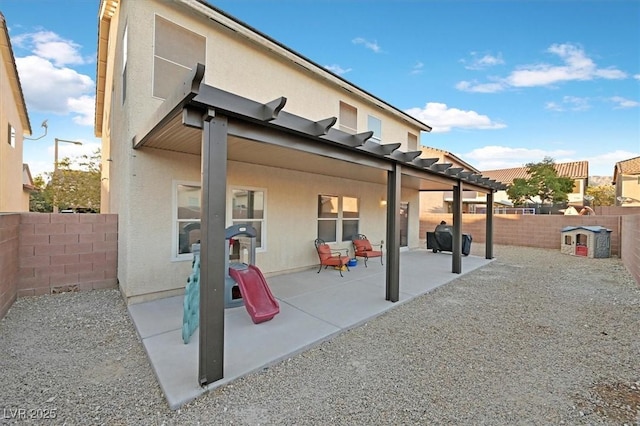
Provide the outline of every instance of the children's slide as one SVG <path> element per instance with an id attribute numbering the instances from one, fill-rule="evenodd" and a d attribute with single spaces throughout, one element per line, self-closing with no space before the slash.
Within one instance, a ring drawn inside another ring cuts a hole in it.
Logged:
<path id="1" fill-rule="evenodd" d="M 279 313 L 279 304 L 272 294 L 261 271 L 254 265 L 245 265 L 248 267 L 240 269 L 229 268 L 230 277 L 238 284 L 247 311 L 255 324 L 271 320 L 275 315 Z"/>

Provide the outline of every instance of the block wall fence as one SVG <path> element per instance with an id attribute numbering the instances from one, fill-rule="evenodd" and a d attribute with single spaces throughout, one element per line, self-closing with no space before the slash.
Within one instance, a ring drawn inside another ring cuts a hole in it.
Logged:
<path id="1" fill-rule="evenodd" d="M 494 231 L 493 242 L 497 245 L 503 245 L 535 247 L 560 250 L 561 244 L 561 230 L 566 226 L 602 226 L 612 231 L 610 235 L 611 251 L 612 256 L 620 257 L 624 265 L 640 286 L 640 213 L 626 208 L 618 209 L 614 212 L 633 213 L 620 215 L 591 215 L 587 216 L 571 215 L 537 215 L 497 214 L 493 216 Z M 486 224 L 485 215 L 479 214 L 463 214 L 462 232 L 472 235 L 474 244 L 486 242 Z M 426 239 L 426 232 L 431 231 L 443 220 L 450 224 L 454 223 L 452 214 L 442 213 L 423 214 L 420 219 L 420 231 L 421 239 Z"/>
<path id="2" fill-rule="evenodd" d="M 13 214 L 0 214 L 0 319 L 4 316 L 17 297 L 47 294 L 69 291 L 81 291 L 105 288 L 117 288 L 117 253 L 118 223 L 116 214 L 59 214 L 37 213 L 15 213 Z"/>

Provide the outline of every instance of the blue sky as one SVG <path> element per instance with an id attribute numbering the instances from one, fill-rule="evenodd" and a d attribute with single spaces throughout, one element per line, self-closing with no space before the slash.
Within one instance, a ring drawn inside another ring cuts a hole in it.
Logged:
<path id="1" fill-rule="evenodd" d="M 532 0 L 528 1 L 440 0 L 221 0 L 212 4 L 356 85 L 433 126 L 433 132 L 421 135 L 422 144 L 450 151 L 481 170 L 523 166 L 550 156 L 558 162 L 588 160 L 591 175 L 612 175 L 615 162 L 640 155 L 640 0 Z M 60 157 L 89 153 L 100 146 L 93 134 L 93 107 L 95 87 L 98 0 L 0 0 L 0 8 L 7 21 L 35 138 L 42 134 L 41 121 L 48 119 L 48 135 L 37 141 L 25 141 L 24 161 L 28 163 L 34 176 L 53 168 L 53 138 L 83 141 L 84 146 L 60 143 Z"/>

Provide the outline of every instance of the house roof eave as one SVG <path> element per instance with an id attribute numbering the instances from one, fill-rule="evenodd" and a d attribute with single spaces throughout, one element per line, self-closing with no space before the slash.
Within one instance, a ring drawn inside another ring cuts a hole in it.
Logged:
<path id="1" fill-rule="evenodd" d="M 199 64 L 169 98 L 160 106 L 143 132 L 135 136 L 132 142 L 134 150 L 144 147 L 166 149 L 200 155 L 202 118 L 205 113 L 230 117 L 228 131 L 230 136 L 240 139 L 265 142 L 274 146 L 294 149 L 305 153 L 354 163 L 365 164 L 380 170 L 389 170 L 395 163 L 402 166 L 403 173 L 421 179 L 445 182 L 450 186 L 463 185 L 469 189 L 485 192 L 494 192 L 504 187 L 500 182 L 466 171 L 451 171 L 451 164 L 435 163 L 419 158 L 421 151 L 403 152 L 398 149 L 401 144 L 380 144 L 370 141 L 372 133 L 351 134 L 332 128 L 336 121 L 335 116 L 317 122 L 283 111 L 287 98 L 278 98 L 271 102 L 264 104 L 221 90 L 203 83 L 204 65 Z"/>
<path id="2" fill-rule="evenodd" d="M 23 134 L 31 136 L 32 132 L 26 105 L 12 47 L 4 15 L 0 11 L 0 57 L 3 61 L 9 73 L 8 79 L 14 99 L 18 101 L 18 112 L 23 130 Z"/>

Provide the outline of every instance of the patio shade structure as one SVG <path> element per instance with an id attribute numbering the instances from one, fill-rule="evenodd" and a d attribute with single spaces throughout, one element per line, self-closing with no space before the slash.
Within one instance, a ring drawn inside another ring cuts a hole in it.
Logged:
<path id="1" fill-rule="evenodd" d="M 454 224 L 452 272 L 461 273 L 461 188 L 487 193 L 489 201 L 495 191 L 505 188 L 502 184 L 461 170 L 451 169 L 451 164 L 438 164 L 436 160 L 418 158 L 422 151 L 401 152 L 399 143 L 379 144 L 371 141 L 372 132 L 350 134 L 333 128 L 336 117 L 324 117 L 318 120 L 308 119 L 283 111 L 287 98 L 281 97 L 267 103 L 260 103 L 203 83 L 205 65 L 197 64 L 183 83 L 159 108 L 144 131 L 132 141 L 134 149 L 153 148 L 184 152 L 202 156 L 201 265 L 201 285 L 199 383 L 203 386 L 223 378 L 224 338 L 224 261 L 227 163 L 229 159 L 315 173 L 332 170 L 336 176 L 387 184 L 387 250 L 385 299 L 394 302 L 399 300 L 400 225 L 397 213 L 400 208 L 402 186 L 423 190 L 454 190 Z M 492 241 L 492 208 L 487 208 L 487 242 Z M 492 258 L 492 248 L 487 246 L 487 258 Z M 335 167 L 342 163 L 350 167 Z"/>

